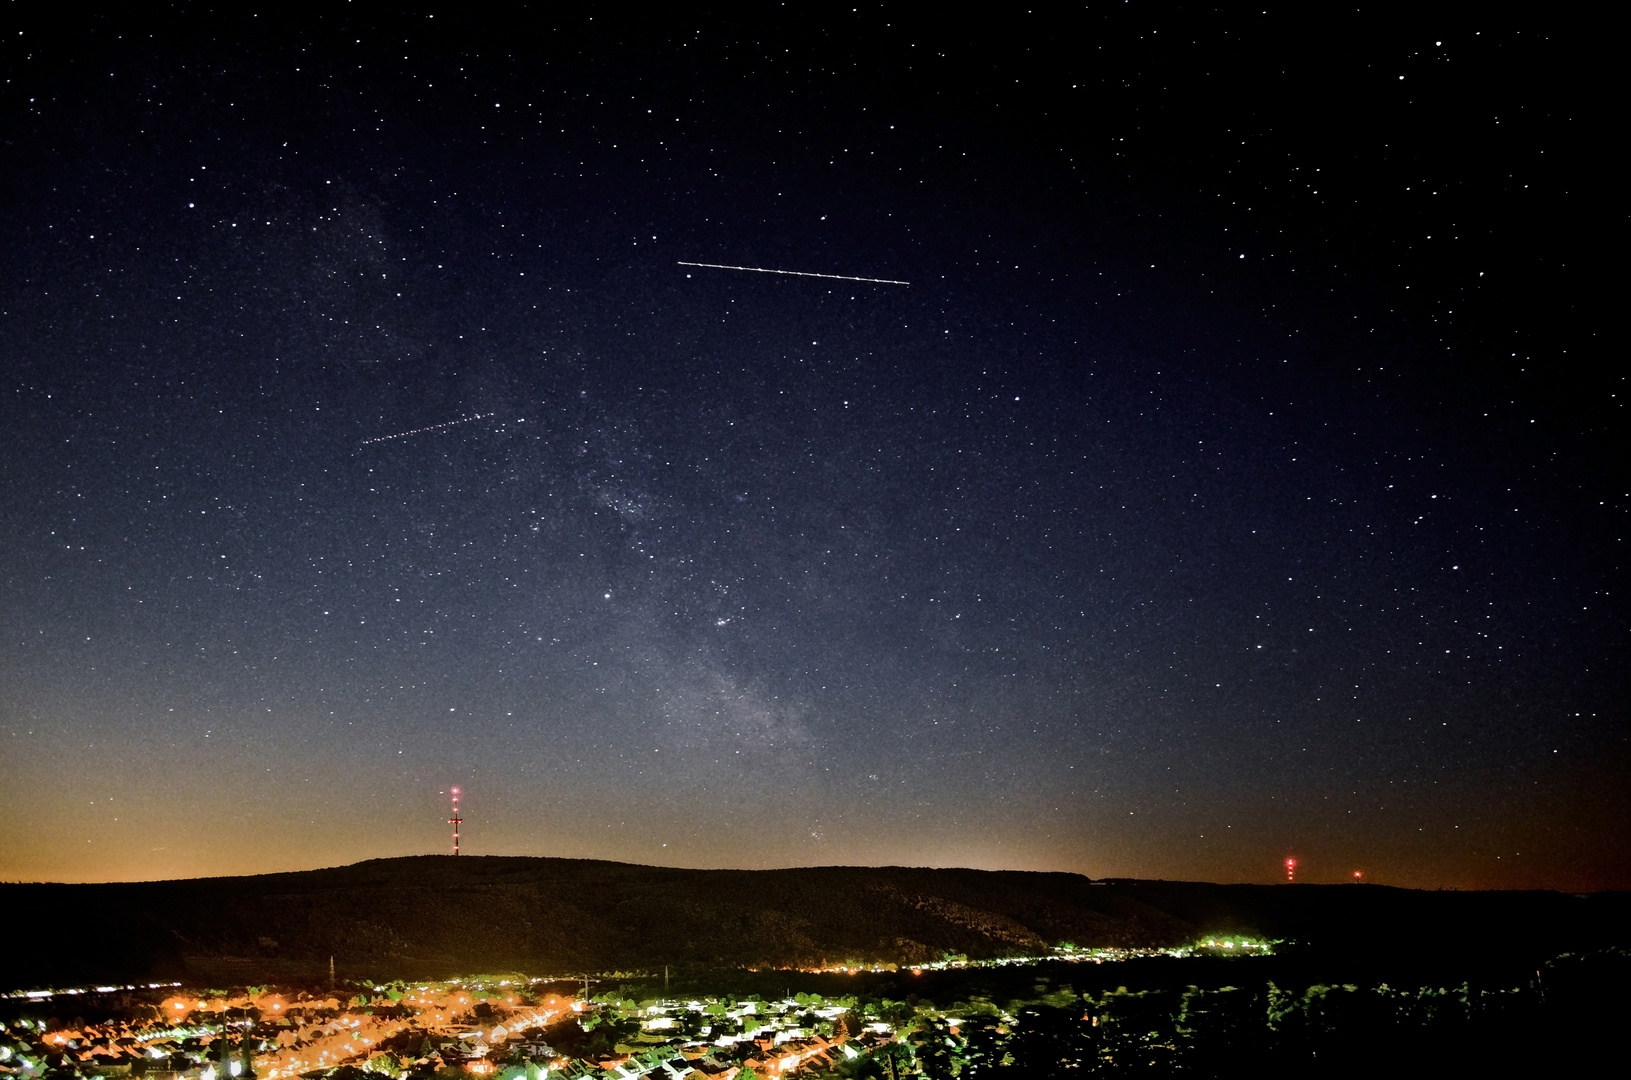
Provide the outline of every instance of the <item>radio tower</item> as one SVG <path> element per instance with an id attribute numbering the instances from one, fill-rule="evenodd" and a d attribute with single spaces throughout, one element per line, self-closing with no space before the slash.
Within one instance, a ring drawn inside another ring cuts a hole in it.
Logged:
<path id="1" fill-rule="evenodd" d="M 459 787 L 455 786 L 450 789 L 452 812 L 448 820 L 452 830 L 452 854 L 456 857 L 460 852 L 460 827 L 462 823 L 459 808 L 459 802 L 461 791 Z"/>

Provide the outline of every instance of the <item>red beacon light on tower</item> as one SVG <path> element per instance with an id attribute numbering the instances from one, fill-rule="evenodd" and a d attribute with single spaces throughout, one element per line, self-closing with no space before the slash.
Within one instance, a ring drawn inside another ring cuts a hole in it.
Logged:
<path id="1" fill-rule="evenodd" d="M 460 827 L 462 823 L 459 807 L 459 802 L 461 794 L 461 788 L 454 786 L 450 790 L 452 812 L 448 820 L 452 830 L 452 853 L 455 857 L 460 854 Z"/>
<path id="2" fill-rule="evenodd" d="M 1288 883 L 1294 881 L 1294 877 L 1297 861 L 1295 858 L 1287 858 L 1284 862 Z"/>

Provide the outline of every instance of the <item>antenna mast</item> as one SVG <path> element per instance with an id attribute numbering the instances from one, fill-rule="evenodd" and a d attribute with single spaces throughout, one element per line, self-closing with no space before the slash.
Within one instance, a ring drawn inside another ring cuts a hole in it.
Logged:
<path id="1" fill-rule="evenodd" d="M 460 827 L 462 823 L 459 808 L 459 803 L 461 791 L 459 787 L 455 786 L 450 789 L 452 812 L 448 820 L 452 830 L 452 853 L 455 857 L 460 854 Z"/>

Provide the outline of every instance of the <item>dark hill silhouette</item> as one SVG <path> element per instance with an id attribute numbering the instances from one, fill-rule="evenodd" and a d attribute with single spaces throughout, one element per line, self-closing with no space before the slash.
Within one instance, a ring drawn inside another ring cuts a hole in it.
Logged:
<path id="1" fill-rule="evenodd" d="M 1065 940 L 1081 946 L 1165 946 L 1223 932 L 1250 932 L 1345 950 L 1515 950 L 1538 956 L 1607 943 L 1623 932 L 1631 907 L 1624 893 L 1585 898 L 1553 893 L 1429 893 L 1372 886 L 1262 886 L 1120 880 L 1096 882 L 1074 874 L 954 869 L 831 867 L 757 871 L 691 870 L 571 859 L 427 856 L 374 860 L 340 868 L 243 877 L 96 885 L 0 884 L 0 903 L 12 938 L 0 955 L 0 988 L 173 978 L 195 983 L 301 982 L 322 978 L 332 956 L 342 976 L 419 978 L 490 970 L 551 974 L 585 971 L 811 966 L 848 960 L 912 964 L 959 952 L 973 958 L 1032 954 Z"/>

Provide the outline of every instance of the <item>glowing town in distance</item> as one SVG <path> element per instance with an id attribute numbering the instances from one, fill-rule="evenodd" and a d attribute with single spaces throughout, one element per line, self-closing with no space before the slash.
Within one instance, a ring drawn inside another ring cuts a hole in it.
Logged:
<path id="1" fill-rule="evenodd" d="M 3 995 L 13 1003 L 59 1013 L 92 1010 L 70 1000 L 119 1001 L 124 1018 L 74 1026 L 25 1017 L 0 1025 L 0 1070 L 11 1076 L 109 1080 L 138 1073 L 167 1080 L 284 1080 L 349 1066 L 393 1080 L 464 1074 L 501 1080 L 540 1080 L 553 1073 L 570 1080 L 586 1077 L 743 1080 L 817 1071 L 886 1049 L 911 1034 L 940 1024 L 954 1040 L 965 1020 L 927 1003 L 859 1002 L 852 996 L 789 995 L 784 1001 L 720 996 L 635 1002 L 619 990 L 590 993 L 590 985 L 643 977 L 635 973 L 603 973 L 597 976 L 532 979 L 516 976 L 413 983 L 353 984 L 325 993 L 250 986 L 234 992 L 190 990 L 173 983 L 25 991 Z M 1062 942 L 1050 955 L 975 961 L 956 956 L 914 967 L 841 965 L 787 973 L 798 974 L 926 973 L 985 967 L 1033 966 L 1047 960 L 1097 964 L 1141 957 L 1270 956 L 1273 943 L 1238 935 L 1212 938 L 1174 949 L 1086 949 Z M 617 1040 L 584 1040 L 603 1025 Z"/>

